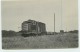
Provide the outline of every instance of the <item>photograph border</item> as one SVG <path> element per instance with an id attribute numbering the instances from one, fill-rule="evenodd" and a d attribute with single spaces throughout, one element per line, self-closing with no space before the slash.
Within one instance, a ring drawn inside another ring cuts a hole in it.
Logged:
<path id="1" fill-rule="evenodd" d="M 24 50 L 26 49 L 20 50 L 6 50 L 2 49 L 2 31 L 0 31 L 0 52 L 80 52 L 80 45 L 79 46 L 78 48 L 74 48 L 64 49 L 28 49 Z M 80 44 L 80 40 L 79 36 L 80 38 L 80 0 L 78 0 L 78 27 L 79 33 L 78 36 L 79 34 L 78 40 L 79 38 L 79 44 Z M 1 26 L 2 28 L 1 23 L 1 11 L 0 14 L 0 30 L 2 29 Z M 1 0 L 0 1 L 0 12 L 1 10 Z"/>

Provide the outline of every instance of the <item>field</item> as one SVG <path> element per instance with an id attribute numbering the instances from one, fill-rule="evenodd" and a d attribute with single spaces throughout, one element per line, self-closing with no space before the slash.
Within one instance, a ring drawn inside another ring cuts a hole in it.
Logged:
<path id="1" fill-rule="evenodd" d="M 76 33 L 66 33 L 62 34 L 50 35 L 48 35 L 36 36 L 32 37 L 34 36 L 26 37 L 19 36 L 9 37 L 3 37 L 2 40 L 2 48 L 5 49 L 48 49 L 61 48 L 77 48 L 78 46 L 78 34 Z"/>

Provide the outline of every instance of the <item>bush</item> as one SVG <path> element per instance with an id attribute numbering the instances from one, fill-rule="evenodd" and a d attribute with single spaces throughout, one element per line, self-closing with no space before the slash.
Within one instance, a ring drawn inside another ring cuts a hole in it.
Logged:
<path id="1" fill-rule="evenodd" d="M 10 30 L 11 31 L 2 30 L 2 37 L 12 37 L 17 35 L 17 32 Z"/>
<path id="2" fill-rule="evenodd" d="M 68 31 L 71 33 L 78 33 L 78 30 L 73 30 L 75 31 Z"/>

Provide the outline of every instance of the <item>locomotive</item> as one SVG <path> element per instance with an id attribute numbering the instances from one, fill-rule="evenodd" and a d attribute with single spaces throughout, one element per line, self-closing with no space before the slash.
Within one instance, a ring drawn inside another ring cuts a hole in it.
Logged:
<path id="1" fill-rule="evenodd" d="M 40 22 L 33 20 L 27 20 L 29 21 L 24 21 L 22 24 L 22 28 L 21 33 L 22 31 L 22 36 L 26 37 L 27 36 L 41 35 L 46 33 L 46 28 L 45 23 Z"/>

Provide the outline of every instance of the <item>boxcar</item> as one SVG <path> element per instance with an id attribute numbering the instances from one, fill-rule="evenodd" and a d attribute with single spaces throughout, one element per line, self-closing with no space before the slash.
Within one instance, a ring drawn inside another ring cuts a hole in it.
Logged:
<path id="1" fill-rule="evenodd" d="M 26 37 L 27 36 L 41 35 L 46 33 L 46 28 L 45 23 L 40 22 L 33 20 L 27 20 L 29 21 L 24 21 L 22 24 L 22 28 L 21 33 L 22 31 L 22 36 Z"/>

